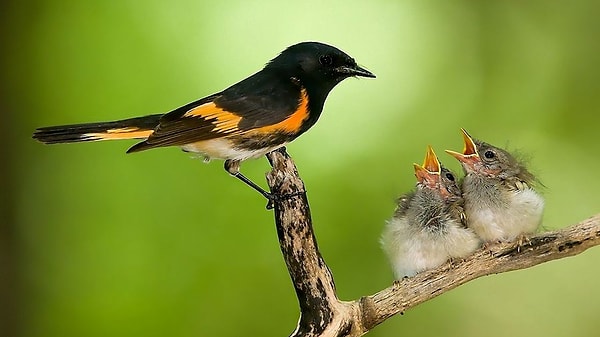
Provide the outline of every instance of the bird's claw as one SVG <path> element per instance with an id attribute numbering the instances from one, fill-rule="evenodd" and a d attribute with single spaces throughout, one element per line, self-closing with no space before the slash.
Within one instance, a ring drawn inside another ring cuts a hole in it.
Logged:
<path id="1" fill-rule="evenodd" d="M 519 254 L 526 244 L 531 246 L 531 241 L 527 235 L 523 234 L 520 234 L 517 240 L 517 251 Z"/>
<path id="2" fill-rule="evenodd" d="M 274 204 L 275 202 L 279 202 L 299 196 L 305 194 L 305 190 L 300 192 L 296 192 L 284 194 L 282 194 L 284 195 L 265 192 L 264 196 L 268 199 L 268 202 L 265 209 L 270 210 L 274 208 Z"/>

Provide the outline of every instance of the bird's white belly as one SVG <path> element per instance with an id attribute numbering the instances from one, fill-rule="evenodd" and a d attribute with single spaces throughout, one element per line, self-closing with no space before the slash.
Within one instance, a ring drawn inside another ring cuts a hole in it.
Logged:
<path id="1" fill-rule="evenodd" d="M 261 157 L 262 156 L 287 144 L 284 144 L 255 150 L 238 148 L 234 146 L 230 140 L 221 138 L 219 139 L 214 139 L 196 142 L 182 146 L 182 149 L 187 152 L 191 152 L 200 154 L 208 159 L 239 160 L 243 160 Z"/>
<path id="2" fill-rule="evenodd" d="M 392 265 L 395 276 L 399 279 L 405 276 L 412 276 L 419 272 L 435 268 L 441 265 L 451 258 L 463 258 L 470 254 L 479 246 L 480 242 L 473 231 L 463 227 L 459 222 L 451 220 L 446 221 L 444 232 L 431 232 L 414 224 L 410 224 L 406 217 L 401 218 L 392 218 L 388 223 L 382 237 L 382 245 Z"/>
<path id="3" fill-rule="evenodd" d="M 474 230 L 481 239 L 488 242 L 497 241 L 511 241 L 523 234 L 530 234 L 535 232 L 540 225 L 544 206 L 544 202 L 541 196 L 531 189 L 527 189 L 520 191 L 510 192 L 509 202 L 505 207 L 490 207 L 480 201 L 467 202 L 465 205 L 468 226 Z"/>

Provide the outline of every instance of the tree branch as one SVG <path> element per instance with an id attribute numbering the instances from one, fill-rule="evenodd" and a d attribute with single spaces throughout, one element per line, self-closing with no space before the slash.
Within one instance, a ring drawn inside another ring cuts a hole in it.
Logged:
<path id="1" fill-rule="evenodd" d="M 274 210 L 280 246 L 298 298 L 301 311 L 301 315 L 298 325 L 292 336 L 318 336 L 330 326 L 337 317 L 339 302 L 337 298 L 332 274 L 320 254 L 312 227 L 312 222 L 304 185 L 300 178 L 293 162 L 284 149 L 270 153 L 267 157 L 274 169 L 266 176 L 273 195 L 282 196 L 282 200 L 274 202 Z"/>
<path id="2" fill-rule="evenodd" d="M 530 238 L 528 242 L 521 245 L 517 243 L 503 243 L 479 250 L 464 260 L 454 263 L 447 263 L 436 269 L 394 282 L 391 286 L 375 294 L 352 301 L 340 301 L 337 297 L 332 274 L 319 252 L 313 230 L 308 203 L 303 183 L 293 162 L 283 148 L 266 155 L 274 169 L 267 174 L 267 180 L 273 194 L 281 197 L 274 204 L 276 225 L 281 249 L 299 301 L 301 316 L 297 327 L 291 336 L 347 336 L 351 337 L 363 335 L 376 326 L 395 314 L 402 312 L 481 276 L 528 268 L 544 262 L 576 255 L 593 246 L 600 245 L 600 214 L 565 229 L 543 233 Z"/>

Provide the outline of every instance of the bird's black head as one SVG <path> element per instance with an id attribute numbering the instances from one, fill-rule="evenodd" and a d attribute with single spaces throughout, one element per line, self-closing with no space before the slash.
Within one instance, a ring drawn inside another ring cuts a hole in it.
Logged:
<path id="1" fill-rule="evenodd" d="M 265 69 L 273 70 L 296 79 L 304 86 L 310 89 L 311 87 L 327 94 L 334 86 L 346 78 L 355 76 L 375 78 L 375 75 L 358 65 L 354 59 L 340 50 L 332 46 L 316 42 L 303 42 L 291 46 L 286 49 L 266 65 Z"/>

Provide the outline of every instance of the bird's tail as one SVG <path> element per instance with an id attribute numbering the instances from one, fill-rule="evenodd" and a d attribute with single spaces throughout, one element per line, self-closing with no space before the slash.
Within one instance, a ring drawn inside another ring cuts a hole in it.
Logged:
<path id="1" fill-rule="evenodd" d="M 161 114 L 152 115 L 116 121 L 55 126 L 39 128 L 33 133 L 33 138 L 43 143 L 49 144 L 93 141 L 127 139 L 145 139 L 152 133 L 159 123 Z"/>

